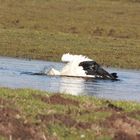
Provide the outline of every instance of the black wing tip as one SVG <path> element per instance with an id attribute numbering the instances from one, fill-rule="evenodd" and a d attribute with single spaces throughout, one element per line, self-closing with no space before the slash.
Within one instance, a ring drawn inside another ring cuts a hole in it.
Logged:
<path id="1" fill-rule="evenodd" d="M 112 76 L 116 78 L 118 78 L 117 73 L 111 73 Z"/>

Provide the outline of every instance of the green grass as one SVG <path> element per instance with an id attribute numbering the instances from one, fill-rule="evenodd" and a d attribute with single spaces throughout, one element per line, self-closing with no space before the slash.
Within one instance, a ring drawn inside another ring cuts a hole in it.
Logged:
<path id="1" fill-rule="evenodd" d="M 72 139 L 78 140 L 83 139 L 90 140 L 94 139 L 99 140 L 105 140 L 112 139 L 115 134 L 114 130 L 110 132 L 108 127 L 107 127 L 103 125 L 106 121 L 106 119 L 112 115 L 122 115 L 126 116 L 130 118 L 132 117 L 133 119 L 133 124 L 134 122 L 135 124 L 134 119 L 138 121 L 139 121 L 140 114 L 139 114 L 135 117 L 128 115 L 132 112 L 139 110 L 140 106 L 140 104 L 139 103 L 131 102 L 110 101 L 110 103 L 118 107 L 124 108 L 123 109 L 123 111 L 115 111 L 115 110 L 108 107 L 108 104 L 106 100 L 104 100 L 98 99 L 94 97 L 80 96 L 62 95 L 61 93 L 61 97 L 63 97 L 66 99 L 70 99 L 79 102 L 79 106 L 71 105 L 63 105 L 58 103 L 56 104 L 48 103 L 41 100 L 40 97 L 44 98 L 48 97 L 48 98 L 52 96 L 52 94 L 35 90 L 23 89 L 19 89 L 15 90 L 6 88 L 0 88 L 0 99 L 4 99 L 7 103 L 7 104 L 3 106 L 0 101 L 0 109 L 8 108 L 12 109 L 16 109 L 20 111 L 19 117 L 20 115 L 20 119 L 22 119 L 31 124 L 38 124 L 38 125 L 42 132 L 46 134 L 51 137 L 57 137 L 58 139 L 65 140 L 74 140 Z M 83 128 L 78 128 L 74 126 L 70 126 L 64 123 L 59 120 L 55 120 L 49 123 L 50 122 L 45 123 L 41 121 L 40 120 L 37 116 L 41 114 L 42 115 L 50 115 L 55 114 L 59 115 L 60 114 L 65 116 L 66 115 L 71 118 L 75 120 L 77 122 L 93 124 L 92 125 L 90 129 L 86 128 L 82 129 Z M 0 139 L 5 138 L 1 136 Z M 104 108 L 105 110 L 102 109 Z M 0 134 L 1 135 L 1 131 Z"/>
<path id="2" fill-rule="evenodd" d="M 0 0 L 0 55 L 7 56 L 28 58 L 48 60 L 55 61 L 60 61 L 61 55 L 68 52 L 75 54 L 82 54 L 94 59 L 98 62 L 103 65 L 115 67 L 128 68 L 133 68 L 140 69 L 140 25 L 140 5 L 139 0 L 93 0 L 59 0 L 23 0 L 25 1 L 17 0 L 5 0 L 7 1 Z"/>

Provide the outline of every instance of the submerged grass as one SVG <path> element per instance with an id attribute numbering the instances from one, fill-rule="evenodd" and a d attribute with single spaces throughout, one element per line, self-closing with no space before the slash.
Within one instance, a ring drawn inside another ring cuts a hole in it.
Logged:
<path id="1" fill-rule="evenodd" d="M 91 140 L 95 139 L 104 140 L 114 139 L 121 136 L 123 138 L 131 138 L 131 136 L 138 137 L 137 134 L 139 132 L 139 128 L 140 123 L 139 121 L 140 115 L 139 111 L 140 105 L 139 103 L 131 102 L 110 101 L 98 99 L 93 97 L 81 96 L 76 96 L 57 94 L 54 95 L 46 92 L 36 91 L 37 90 L 22 89 L 12 90 L 14 89 L 0 88 L 0 111 L 4 111 L 0 115 L 1 120 L 4 119 L 3 116 L 6 112 L 8 110 L 7 114 L 16 110 L 18 114 L 12 116 L 8 119 L 4 120 L 4 127 L 2 121 L 0 124 L 1 128 L 0 129 L 0 138 L 4 139 L 9 138 L 9 134 L 13 138 L 19 138 L 18 135 L 20 135 L 22 140 L 22 135 L 26 132 L 29 139 L 35 139 L 32 135 L 32 131 L 24 132 L 24 127 L 30 126 L 33 130 L 38 128 L 38 132 L 42 132 L 40 138 L 44 139 L 53 140 L 51 139 L 60 140 L 71 140 L 75 139 L 78 140 L 82 139 Z M 21 124 L 22 120 L 24 124 L 22 127 L 23 131 L 22 134 L 18 134 L 20 131 L 15 132 L 14 130 L 17 129 L 17 125 L 16 121 Z M 7 123 L 11 123 L 12 131 L 8 125 L 7 127 Z M 124 121 L 121 124 L 117 125 L 120 121 Z M 10 118 L 14 118 L 14 124 Z M 6 116 L 6 118 L 11 115 L 10 114 Z M 135 128 L 137 128 L 137 131 L 134 131 Z M 125 125 L 128 127 L 124 129 Z M 36 138 L 36 136 L 38 133 L 34 134 Z M 6 130 L 3 132 L 3 128 Z M 114 121 L 114 116 L 116 118 Z M 131 127 L 131 122 L 133 124 Z M 131 133 L 128 132 L 131 130 Z M 6 131 L 7 134 L 4 133 Z"/>
<path id="2" fill-rule="evenodd" d="M 45 0 L 23 0 L 25 1 L 17 0 L 5 0 L 7 1 L 0 0 L 0 55 L 7 56 L 28 58 L 49 60 L 54 61 L 59 61 L 62 54 L 69 52 L 75 54 L 81 54 L 86 55 L 100 63 L 107 66 L 127 68 L 140 68 L 140 24 L 140 5 L 139 0 L 93 0 L 95 1 L 89 0 L 60 0 L 62 1 L 54 0 L 49 1 Z"/>

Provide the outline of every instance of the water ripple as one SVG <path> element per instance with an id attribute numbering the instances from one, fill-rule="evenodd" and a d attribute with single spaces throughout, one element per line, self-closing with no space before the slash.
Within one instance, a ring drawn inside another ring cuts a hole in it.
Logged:
<path id="1" fill-rule="evenodd" d="M 85 95 L 94 96 L 102 98 L 117 100 L 123 100 L 140 101 L 140 71 L 132 70 L 116 69 L 108 68 L 106 69 L 110 72 L 117 72 L 120 79 L 119 81 L 103 80 L 92 79 L 88 79 L 69 77 L 50 76 L 40 75 L 34 75 L 34 73 L 39 73 L 43 71 L 45 66 L 45 70 L 48 70 L 53 67 L 56 69 L 60 70 L 65 64 L 64 63 L 60 63 L 41 61 L 18 59 L 4 57 L 0 57 L 0 87 L 21 88 L 28 88 L 37 89 L 45 91 L 54 92 L 67 93 L 75 95 Z"/>

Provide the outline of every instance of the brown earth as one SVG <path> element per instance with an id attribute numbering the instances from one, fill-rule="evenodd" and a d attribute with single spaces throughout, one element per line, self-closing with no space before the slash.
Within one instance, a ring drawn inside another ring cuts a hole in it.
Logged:
<path id="1" fill-rule="evenodd" d="M 136 119 L 135 119 L 137 115 L 139 116 L 140 115 L 140 111 L 139 110 L 130 112 L 128 113 L 124 111 L 124 109 L 115 105 L 109 101 L 106 101 L 104 106 L 102 107 L 98 107 L 93 104 L 87 103 L 81 105 L 78 101 L 71 99 L 65 98 L 60 95 L 56 94 L 57 95 L 48 96 L 38 95 L 34 95 L 34 97 L 46 103 L 51 104 L 71 105 L 78 106 L 83 109 L 76 114 L 74 114 L 73 110 L 67 111 L 65 111 L 65 114 L 56 113 L 50 114 L 38 114 L 36 118 L 39 123 L 35 124 L 28 122 L 24 117 L 24 120 L 22 116 L 20 110 L 11 108 L 14 106 L 14 102 L 8 101 L 10 100 L 0 98 L 0 135 L 1 135 L 9 139 L 22 140 L 28 139 L 29 140 L 57 140 L 57 137 L 51 137 L 41 131 L 41 126 L 45 124 L 46 128 L 50 124 L 57 124 L 64 125 L 69 128 L 73 128 L 93 131 L 99 136 L 106 134 L 110 135 L 114 140 L 139 140 L 140 138 L 140 121 Z M 110 116 L 96 122 L 90 122 L 87 120 L 85 121 L 77 120 L 74 117 L 81 115 L 85 115 L 85 113 L 91 115 L 90 112 L 110 112 Z M 102 130 L 106 130 L 103 133 Z M 7 105 L 10 104 L 10 107 Z"/>
<path id="2" fill-rule="evenodd" d="M 5 107 L 1 106 L 8 103 L 8 99 L 7 101 L 7 103 L 5 99 L 0 98 L 0 135 L 7 138 L 7 139 L 16 140 L 42 140 L 46 139 L 51 140 L 53 139 L 47 137 L 44 133 L 42 133 L 39 127 L 26 121 L 27 120 L 22 119 L 19 111 L 15 109 Z"/>
<path id="3" fill-rule="evenodd" d="M 62 97 L 60 94 L 55 94 L 51 96 L 50 97 L 38 95 L 34 95 L 34 97 L 40 98 L 42 101 L 50 104 L 57 104 L 66 105 L 70 105 L 79 106 L 79 102 L 75 100 Z"/>
<path id="4" fill-rule="evenodd" d="M 127 114 L 130 116 L 134 118 L 137 118 L 135 117 L 140 116 L 140 110 L 136 110 L 138 111 L 133 111 Z"/>
<path id="5" fill-rule="evenodd" d="M 8 104 L 14 105 L 14 102 L 10 100 L 9 102 L 9 100 L 0 98 L 0 104 L 1 106 L 5 106 L 10 105 Z"/>
<path id="6" fill-rule="evenodd" d="M 132 117 L 140 113 L 139 111 L 134 111 L 131 113 L 125 113 L 123 108 L 119 107 L 115 105 L 109 101 L 106 101 L 105 104 L 106 104 L 105 107 L 98 108 L 91 105 L 87 107 L 88 106 L 84 105 L 82 106 L 85 107 L 87 109 L 86 112 L 79 113 L 79 115 L 83 115 L 85 113 L 90 113 L 92 108 L 92 112 L 99 112 L 106 111 L 111 113 L 112 115 L 99 123 L 96 124 L 96 127 L 101 128 L 103 127 L 109 130 L 109 134 L 113 135 L 113 139 L 118 140 L 139 140 L 140 138 L 140 121 L 136 120 L 130 117 L 132 116 Z M 65 125 L 68 127 L 74 127 L 78 129 L 94 129 L 95 124 L 94 123 L 84 122 L 79 121 L 79 122 L 74 119 L 70 117 L 69 112 L 64 112 L 68 114 L 62 115 L 64 114 L 59 114 L 41 115 L 38 116 L 40 120 L 46 124 L 50 123 L 60 123 Z M 69 105 L 73 104 L 78 105 L 80 104 L 76 101 L 75 103 L 75 100 L 67 99 L 60 96 L 62 95 L 52 95 L 50 98 L 41 96 L 41 100 L 47 102 L 47 103 L 56 104 Z"/>
<path id="7" fill-rule="evenodd" d="M 43 122 L 47 124 L 51 122 L 52 123 L 60 123 L 66 125 L 68 127 L 73 127 L 78 128 L 87 129 L 91 128 L 91 123 L 85 122 L 78 122 L 69 116 L 68 115 L 58 114 L 53 114 L 49 115 L 39 115 L 38 118 Z"/>
<path id="8" fill-rule="evenodd" d="M 105 127 L 109 128 L 111 133 L 114 132 L 115 136 L 114 134 L 114 139 L 117 140 L 139 140 L 140 138 L 140 121 L 134 119 L 129 117 L 124 114 L 123 115 L 119 113 L 118 114 L 114 114 L 106 119 L 104 123 L 105 125 Z"/>

